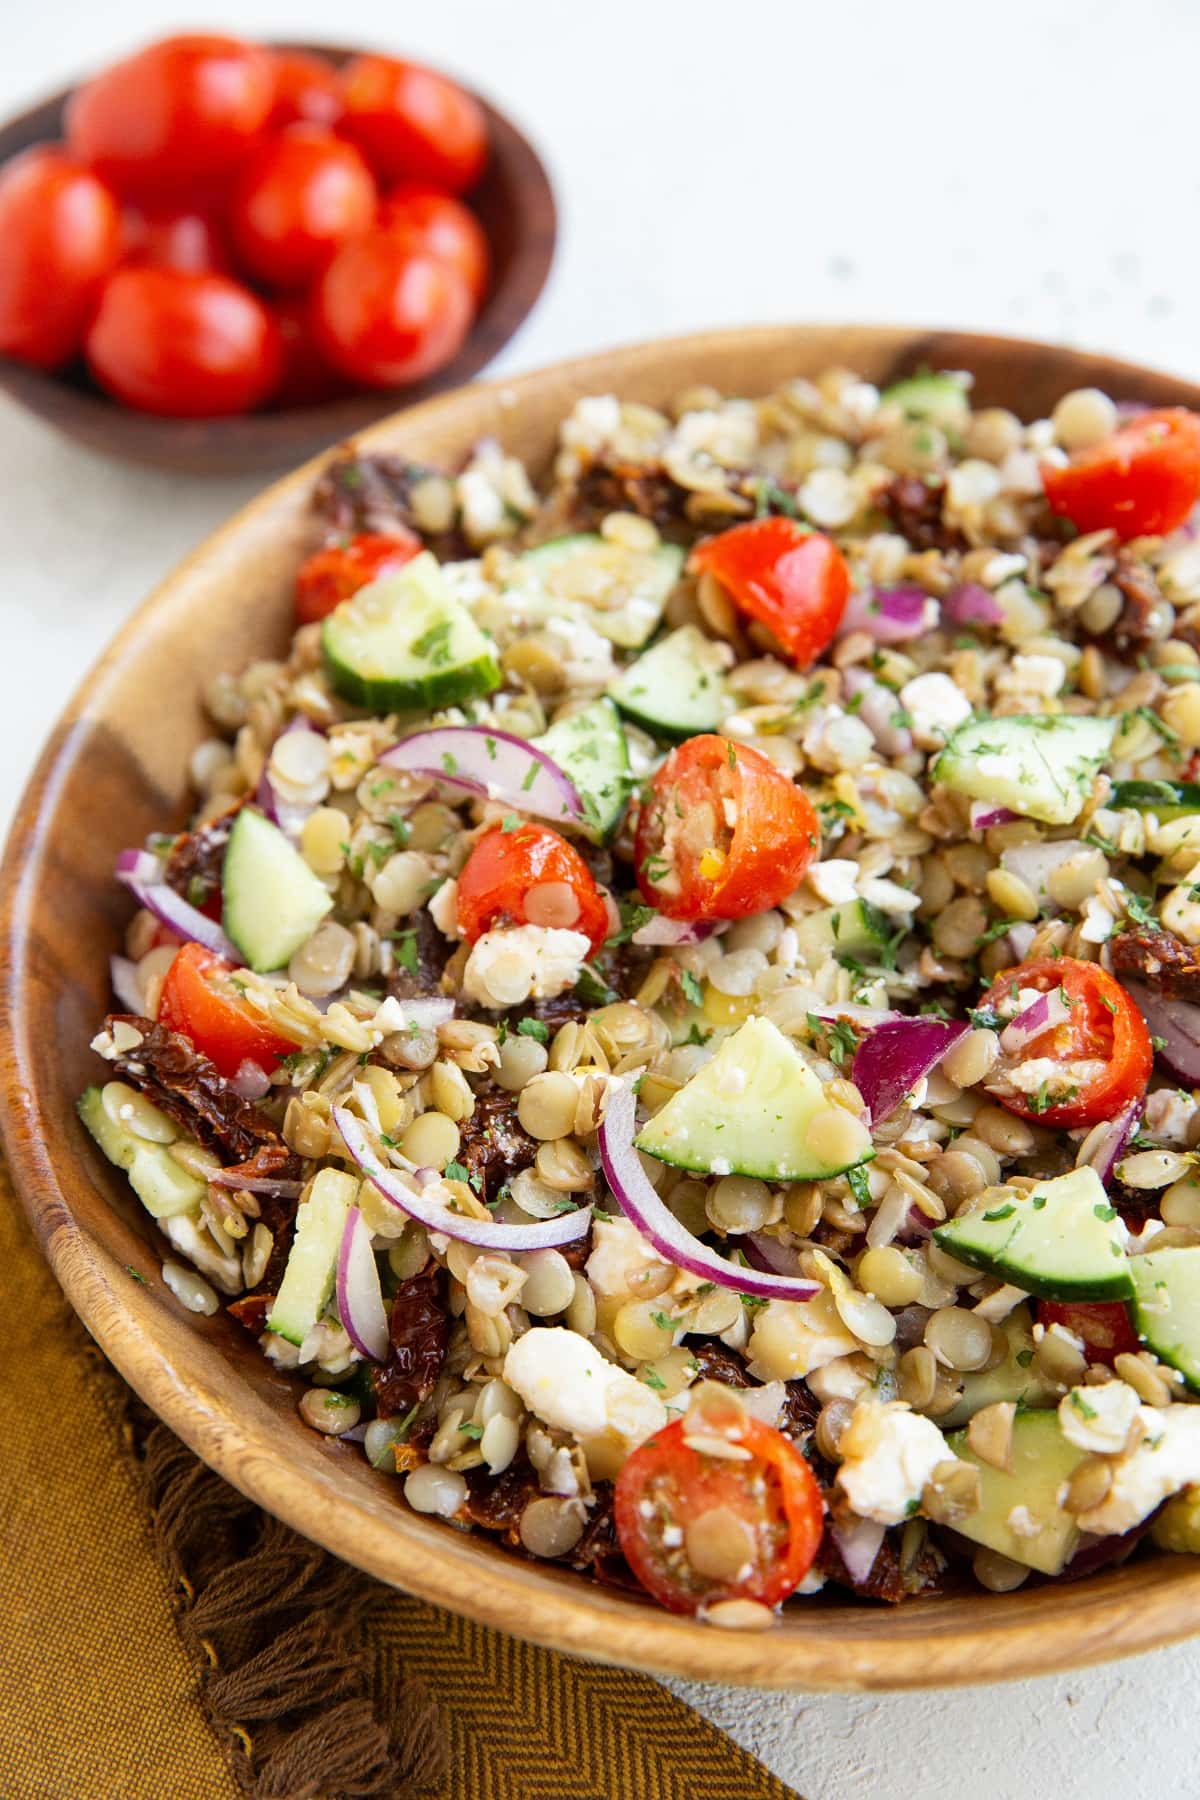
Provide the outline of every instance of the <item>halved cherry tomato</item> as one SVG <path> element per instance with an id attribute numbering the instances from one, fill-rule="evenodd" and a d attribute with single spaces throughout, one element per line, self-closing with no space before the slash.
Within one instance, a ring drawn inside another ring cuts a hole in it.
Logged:
<path id="1" fill-rule="evenodd" d="M 534 924 L 578 931 L 588 936 L 591 952 L 597 952 L 609 934 L 610 925 L 607 905 L 582 857 L 560 834 L 547 826 L 525 823 L 510 831 L 497 827 L 478 839 L 458 877 L 457 902 L 459 928 L 471 943 L 495 926 Z"/>
<path id="2" fill-rule="evenodd" d="M 185 1036 L 228 1078 L 235 1077 L 241 1064 L 248 1059 L 270 1071 L 280 1058 L 296 1049 L 295 1043 L 280 1035 L 240 997 L 234 985 L 237 969 L 197 943 L 189 942 L 180 949 L 166 973 L 159 1005 L 158 1023 Z"/>
<path id="3" fill-rule="evenodd" d="M 1065 1066 L 1089 1062 L 1103 1066 L 1069 1085 L 1069 1098 L 1041 1103 L 1037 1095 L 1014 1091 L 1006 1083 L 1002 1066 L 987 1084 L 994 1098 L 1017 1116 L 1046 1126 L 1065 1128 L 1094 1124 L 1111 1118 L 1146 1089 L 1154 1058 L 1150 1035 L 1137 1005 L 1111 975 L 1096 964 L 1067 957 L 1042 959 L 1005 970 L 981 1000 L 982 1009 L 1010 1011 L 1009 999 L 1021 988 L 1045 993 L 1061 990 L 1071 1017 L 1028 1041 L 1021 1050 L 1021 1062 L 1046 1059 Z"/>
<path id="4" fill-rule="evenodd" d="M 416 180 L 454 194 L 472 187 L 481 175 L 487 156 L 487 124 L 481 108 L 473 97 L 443 76 L 422 66 L 379 55 L 365 55 L 354 58 L 343 73 L 343 88 L 346 110 L 338 129 L 361 148 L 384 181 Z"/>
<path id="5" fill-rule="evenodd" d="M 811 1566 L 822 1536 L 824 1507 L 818 1486 L 800 1449 L 780 1431 L 744 1414 L 734 1417 L 722 1433 L 734 1447 L 749 1452 L 749 1458 L 737 1460 L 703 1453 L 686 1443 L 687 1421 L 673 1422 L 632 1453 L 622 1467 L 615 1487 L 614 1514 L 621 1550 L 638 1580 L 658 1602 L 674 1612 L 691 1612 L 725 1599 L 750 1599 L 772 1607 L 792 1592 Z"/>
<path id="6" fill-rule="evenodd" d="M 1048 1327 L 1056 1322 L 1083 1341 L 1089 1362 L 1104 1362 L 1111 1367 L 1119 1354 L 1139 1351 L 1140 1344 L 1124 1302 L 1055 1302 L 1040 1300 L 1037 1307 L 1038 1322 Z"/>
<path id="7" fill-rule="evenodd" d="M 409 383 L 442 367 L 456 355 L 469 330 L 474 310 L 470 290 L 458 269 L 424 252 L 414 253 L 385 230 L 375 229 L 341 246 L 319 278 L 313 293 L 313 315 L 318 344 L 329 361 L 353 380 L 365 386 L 389 387 Z"/>
<path id="8" fill-rule="evenodd" d="M 264 127 L 274 101 L 274 70 L 267 50 L 233 38 L 213 35 L 185 35 L 163 39 L 108 67 L 76 90 L 67 106 L 67 135 L 72 150 L 123 193 L 138 194 L 189 191 L 227 175 Z"/>
<path id="9" fill-rule="evenodd" d="M 121 247 L 119 213 L 114 195 L 92 172 L 54 147 L 36 147 L 15 158 L 0 171 L 0 352 L 45 369 L 55 368 L 77 353 L 105 278 L 117 264 Z"/>
<path id="10" fill-rule="evenodd" d="M 1083 533 L 1112 528 L 1122 539 L 1168 533 L 1184 522 L 1200 497 L 1200 415 L 1182 408 L 1151 410 L 1134 418 L 1099 443 L 1076 454 L 1064 468 L 1042 467 L 1045 496 L 1054 511 L 1068 518 Z"/>
<path id="11" fill-rule="evenodd" d="M 228 272 L 230 265 L 229 253 L 213 214 L 188 206 L 164 205 L 145 207 L 130 204 L 122 209 L 122 234 L 125 260 L 131 264 L 164 267 L 193 273 Z"/>
<path id="12" fill-rule="evenodd" d="M 373 176 L 358 150 L 321 126 L 299 124 L 263 141 L 251 154 L 240 173 L 232 196 L 230 220 L 236 250 L 246 270 L 260 281 L 281 288 L 306 287 L 343 242 L 366 231 L 374 222 L 378 195 Z"/>
<path id="13" fill-rule="evenodd" d="M 712 734 L 693 737 L 672 751 L 653 778 L 638 815 L 635 848 L 638 885 L 645 900 L 676 919 L 737 919 L 772 907 L 792 892 L 819 852 L 820 830 L 816 813 L 804 792 L 760 752 Z"/>
<path id="14" fill-rule="evenodd" d="M 221 274 L 152 267 L 120 268 L 107 282 L 85 345 L 89 364 L 98 383 L 122 402 L 156 414 L 181 417 L 204 417 L 247 412 L 266 400 L 278 382 L 282 362 L 278 328 L 266 306 L 248 289 Z"/>
<path id="15" fill-rule="evenodd" d="M 296 618 L 302 624 L 321 620 L 344 600 L 372 581 L 403 566 L 424 547 L 415 533 L 400 528 L 395 534 L 365 533 L 357 535 L 344 544 L 331 545 L 314 553 L 301 565 L 296 582 Z"/>
<path id="16" fill-rule="evenodd" d="M 272 55 L 275 89 L 274 104 L 269 123 L 273 129 L 300 122 L 329 126 L 335 125 L 345 108 L 337 70 L 329 60 L 313 53 L 301 51 L 273 51 Z"/>
<path id="17" fill-rule="evenodd" d="M 380 224 L 411 250 L 424 251 L 457 268 L 469 285 L 476 307 L 481 303 L 487 288 L 490 258 L 487 238 L 477 218 L 464 204 L 449 195 L 415 184 L 407 184 L 393 190 L 385 199 L 380 210 Z"/>
<path id="18" fill-rule="evenodd" d="M 727 590 L 737 607 L 767 628 L 799 669 L 809 667 L 832 641 L 845 610 L 851 588 L 850 569 L 836 544 L 819 532 L 807 532 L 795 522 L 783 517 L 769 517 L 741 524 L 701 542 L 692 552 L 691 568 L 712 574 Z"/>

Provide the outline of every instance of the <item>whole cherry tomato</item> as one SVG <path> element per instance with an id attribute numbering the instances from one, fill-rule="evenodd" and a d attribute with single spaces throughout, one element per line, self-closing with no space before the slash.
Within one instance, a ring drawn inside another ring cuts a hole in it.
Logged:
<path id="1" fill-rule="evenodd" d="M 375 182 L 359 151 L 320 126 L 295 125 L 261 143 L 250 155 L 237 180 L 231 202 L 231 227 L 238 256 L 247 271 L 263 283 L 282 288 L 306 287 L 343 242 L 366 231 L 374 221 L 377 205 Z"/>
<path id="2" fill-rule="evenodd" d="M 526 822 L 509 831 L 498 827 L 478 838 L 458 878 L 457 903 L 459 928 L 471 943 L 493 928 L 507 924 L 533 924 L 577 931 L 588 937 L 592 954 L 599 950 L 610 931 L 608 907 L 580 853 L 551 827 Z"/>
<path id="3" fill-rule="evenodd" d="M 351 390 L 347 378 L 331 367 L 318 346 L 313 328 L 311 303 L 307 294 L 282 298 L 274 307 L 282 351 L 282 372 L 273 396 L 273 404 L 284 408 L 316 405 L 345 395 Z"/>
<path id="4" fill-rule="evenodd" d="M 274 75 L 275 98 L 269 124 L 278 129 L 293 123 L 309 123 L 327 126 L 335 125 L 345 109 L 337 70 L 329 60 L 313 53 L 298 51 L 272 51 L 271 56 Z"/>
<path id="5" fill-rule="evenodd" d="M 423 251 L 457 268 L 466 280 L 476 306 L 482 302 L 488 283 L 490 255 L 487 238 L 477 218 L 464 204 L 450 196 L 427 187 L 410 184 L 394 189 L 381 204 L 380 224 L 412 251 Z"/>
<path id="6" fill-rule="evenodd" d="M 379 55 L 356 56 L 343 73 L 343 88 L 346 110 L 339 129 L 361 148 L 383 180 L 423 182 L 450 193 L 462 193 L 477 182 L 487 159 L 487 126 L 479 102 L 447 78 L 422 66 Z"/>
<path id="7" fill-rule="evenodd" d="M 688 920 L 740 918 L 775 906 L 794 890 L 811 862 L 819 856 L 820 834 L 817 816 L 805 793 L 759 751 L 707 733 L 690 739 L 672 751 L 653 778 L 638 815 L 635 850 L 638 884 L 644 898 L 669 917 Z"/>
<path id="8" fill-rule="evenodd" d="M 219 227 L 212 214 L 191 207 L 166 204 L 150 207 L 128 204 L 122 210 L 121 219 L 125 261 L 138 265 L 162 267 L 193 273 L 228 272 L 230 265 L 229 255 Z"/>
<path id="9" fill-rule="evenodd" d="M 159 1002 L 158 1023 L 187 1037 L 228 1078 L 235 1077 L 242 1062 L 249 1060 L 268 1070 L 297 1046 L 282 1036 L 238 994 L 235 984 L 238 970 L 196 942 L 188 942 L 179 951 L 167 970 Z"/>
<path id="10" fill-rule="evenodd" d="M 753 1600 L 770 1608 L 790 1594 L 811 1567 L 822 1538 L 824 1506 L 817 1483 L 801 1451 L 781 1431 L 732 1408 L 723 1429 L 708 1420 L 699 1436 L 684 1419 L 670 1424 L 633 1452 L 622 1467 L 615 1487 L 614 1514 L 621 1550 L 639 1582 L 659 1603 L 673 1611 L 694 1613 L 704 1606 L 731 1599 Z M 693 1446 L 711 1439 L 725 1439 L 740 1457 L 712 1454 Z"/>
<path id="11" fill-rule="evenodd" d="M 203 187 L 228 174 L 265 126 L 274 100 L 274 74 L 270 55 L 261 47 L 223 36 L 187 35 L 164 39 L 106 68 L 75 91 L 67 107 L 67 134 L 71 150 L 124 193 L 138 194 L 178 192 Z"/>
<path id="12" fill-rule="evenodd" d="M 77 352 L 105 279 L 117 263 L 121 245 L 119 211 L 112 193 L 94 174 L 55 148 L 33 148 L 9 162 L 0 173 L 0 352 L 49 370 L 62 364 Z"/>
<path id="13" fill-rule="evenodd" d="M 1042 959 L 1004 970 L 980 1002 L 981 1009 L 1011 1018 L 1014 998 L 1022 988 L 1062 996 L 1068 1016 L 1036 1033 L 1022 1045 L 1015 1066 L 1012 1058 L 1003 1058 L 985 1084 L 995 1100 L 1021 1118 L 1050 1127 L 1067 1129 L 1111 1119 L 1145 1091 L 1153 1061 L 1151 1037 L 1137 1005 L 1111 974 L 1096 964 L 1064 956 Z M 1065 1082 L 1026 1093 L 1010 1077 L 1023 1063 L 1060 1064 Z"/>
<path id="14" fill-rule="evenodd" d="M 318 344 L 329 361 L 352 380 L 366 386 L 390 387 L 412 382 L 447 364 L 457 353 L 469 331 L 473 310 L 469 288 L 458 270 L 426 254 L 412 254 L 386 231 L 376 229 L 343 245 L 321 275 L 314 290 L 314 320 Z"/>
<path id="15" fill-rule="evenodd" d="M 322 620 L 344 600 L 369 583 L 400 568 L 423 549 L 422 540 L 414 533 L 401 528 L 395 534 L 363 533 L 350 539 L 348 543 L 329 546 L 313 553 L 301 566 L 296 578 L 296 619 L 301 624 Z"/>
<path id="16" fill-rule="evenodd" d="M 1066 517 L 1083 533 L 1112 528 L 1122 539 L 1168 533 L 1184 522 L 1200 497 L 1200 415 L 1181 408 L 1152 410 L 1135 417 L 1099 443 L 1077 453 L 1064 467 L 1042 467 L 1046 498 L 1054 511 Z"/>
<path id="17" fill-rule="evenodd" d="M 1089 1362 L 1106 1362 L 1111 1368 L 1118 1354 L 1139 1351 L 1140 1344 L 1124 1302 L 1053 1302 L 1039 1299 L 1037 1306 L 1038 1321 L 1046 1327 L 1058 1323 L 1083 1341 Z"/>
<path id="18" fill-rule="evenodd" d="M 798 668 L 807 668 L 830 645 L 841 621 L 851 590 L 850 572 L 842 553 L 830 539 L 817 532 L 807 532 L 790 518 L 768 517 L 743 523 L 699 543 L 691 554 L 691 567 L 714 576 L 724 586 L 739 609 L 768 628 Z"/>
<path id="19" fill-rule="evenodd" d="M 85 341 L 89 364 L 98 383 L 121 402 L 156 414 L 184 417 L 209 417 L 246 412 L 264 402 L 276 387 L 282 363 L 278 327 L 265 306 L 247 288 L 219 274 L 193 274 L 162 268 L 127 268 L 118 270 L 105 286 L 97 314 Z"/>

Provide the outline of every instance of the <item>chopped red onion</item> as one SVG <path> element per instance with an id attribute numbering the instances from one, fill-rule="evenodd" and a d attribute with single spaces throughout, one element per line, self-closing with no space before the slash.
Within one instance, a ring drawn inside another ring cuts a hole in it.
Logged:
<path id="1" fill-rule="evenodd" d="M 306 821 L 318 803 L 298 805 L 283 798 L 270 776 L 270 761 L 269 756 L 264 765 L 255 796 L 255 803 L 268 819 L 277 825 L 292 840 L 298 839 Z M 285 728 L 280 736 L 301 732 L 323 735 L 307 718 L 298 715 Z"/>
<path id="2" fill-rule="evenodd" d="M 945 1021 L 922 1017 L 903 1017 L 878 1026 L 859 1044 L 849 1076 L 866 1103 L 869 1124 L 877 1124 L 890 1116 L 919 1083 L 938 1065 L 955 1042 L 970 1028 L 965 1021 Z"/>
<path id="3" fill-rule="evenodd" d="M 245 1176 L 235 1168 L 217 1170 L 206 1177 L 210 1184 L 235 1190 L 258 1194 L 274 1195 L 284 1199 L 299 1198 L 305 1184 L 299 1181 L 279 1179 L 268 1176 Z"/>
<path id="4" fill-rule="evenodd" d="M 113 955 L 110 959 L 110 983 L 116 998 L 129 1013 L 140 1015 L 145 1001 L 137 978 L 135 962 L 121 956 Z"/>
<path id="5" fill-rule="evenodd" d="M 636 1101 L 631 1087 L 610 1089 L 605 1118 L 599 1133 L 601 1160 L 610 1189 L 627 1217 L 665 1260 L 686 1271 L 739 1292 L 766 1299 L 808 1300 L 819 1291 L 819 1284 L 790 1276 L 784 1277 L 733 1264 L 697 1239 L 671 1212 L 649 1181 L 634 1145 Z"/>
<path id="6" fill-rule="evenodd" d="M 591 1226 L 591 1209 L 585 1206 L 527 1226 L 500 1223 L 491 1218 L 484 1220 L 464 1216 L 408 1185 L 399 1172 L 380 1163 L 362 1123 L 343 1107 L 335 1107 L 332 1116 L 349 1154 L 363 1174 L 390 1203 L 431 1231 L 482 1248 L 519 1252 L 556 1247 L 585 1238 Z"/>
<path id="7" fill-rule="evenodd" d="M 783 1276 L 803 1278 L 799 1260 L 799 1251 L 764 1232 L 752 1232 L 741 1237 L 736 1241 L 750 1265 L 760 1271 Z"/>
<path id="8" fill-rule="evenodd" d="M 971 830 L 985 830 L 992 827 L 1014 822 L 1022 816 L 1004 806 L 999 806 L 989 802 L 976 800 L 971 802 L 969 821 Z"/>
<path id="9" fill-rule="evenodd" d="M 843 637 L 854 631 L 864 631 L 881 644 L 901 642 L 923 634 L 935 626 L 937 605 L 923 589 L 912 584 L 856 592 L 852 594 L 838 629 L 838 636 Z"/>
<path id="10" fill-rule="evenodd" d="M 1076 1166 L 1091 1166 L 1103 1182 L 1107 1183 L 1137 1128 L 1141 1111 L 1140 1101 L 1132 1101 L 1112 1119 L 1096 1126 L 1081 1142 Z"/>
<path id="11" fill-rule="evenodd" d="M 1006 934 L 1007 941 L 1017 961 L 1024 961 L 1037 934 L 1037 926 L 1031 923 L 1019 922 L 1012 926 Z"/>
<path id="12" fill-rule="evenodd" d="M 189 903 L 158 877 L 161 869 L 158 859 L 143 851 L 124 851 L 117 857 L 116 878 L 127 885 L 139 903 L 184 940 L 196 942 L 228 962 L 241 966 L 245 960 L 217 923 Z"/>
<path id="13" fill-rule="evenodd" d="M 241 1062 L 230 1084 L 241 1097 L 253 1101 L 261 1099 L 270 1091 L 271 1083 L 270 1076 L 262 1066 L 248 1057 Z"/>
<path id="14" fill-rule="evenodd" d="M 943 617 L 954 624 L 963 625 L 970 624 L 997 625 L 1003 622 L 1005 615 L 1003 607 L 993 592 L 977 583 L 964 583 L 952 589 L 942 602 Z"/>
<path id="15" fill-rule="evenodd" d="M 1200 1006 L 1185 1001 L 1163 998 L 1147 983 L 1127 979 L 1122 984 L 1139 1009 L 1151 1034 L 1164 1041 L 1156 1054 L 1161 1065 L 1178 1080 L 1192 1087 L 1200 1085 Z"/>
<path id="16" fill-rule="evenodd" d="M 371 1361 L 380 1363 L 386 1358 L 390 1344 L 389 1326 L 370 1231 L 359 1208 L 351 1207 L 347 1214 L 338 1255 L 336 1285 L 338 1316 L 354 1348 Z"/>
<path id="17" fill-rule="evenodd" d="M 1006 1056 L 1017 1057 L 1038 1037 L 1062 1024 L 1070 1022 L 1071 1010 L 1059 988 L 1040 995 L 1008 1024 L 1000 1034 L 1000 1047 Z"/>
<path id="18" fill-rule="evenodd" d="M 559 822 L 574 823 L 584 818 L 585 810 L 575 785 L 549 756 L 531 743 L 508 732 L 484 726 L 449 726 L 414 732 L 378 759 L 382 765 L 402 769 L 513 807 L 515 811 Z"/>
<path id="19" fill-rule="evenodd" d="M 679 947 L 696 944 L 710 937 L 718 927 L 718 922 L 709 920 L 689 921 L 671 919 L 659 914 L 633 932 L 631 942 L 643 946 Z"/>
<path id="20" fill-rule="evenodd" d="M 853 1523 L 846 1525 L 831 1521 L 830 1530 L 850 1579 L 856 1584 L 864 1584 L 868 1579 L 883 1542 L 886 1528 L 874 1520 L 856 1519 Z"/>

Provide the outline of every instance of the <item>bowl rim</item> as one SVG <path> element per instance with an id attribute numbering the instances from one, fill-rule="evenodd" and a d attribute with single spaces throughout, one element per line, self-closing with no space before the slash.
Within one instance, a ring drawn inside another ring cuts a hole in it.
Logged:
<path id="1" fill-rule="evenodd" d="M 478 1559 L 465 1548 L 475 1540 L 399 1508 L 384 1519 L 341 1490 L 334 1469 L 316 1465 L 310 1481 L 298 1484 L 263 1454 L 222 1394 L 194 1385 L 111 1283 L 85 1231 L 72 1217 L 31 1066 L 28 1043 L 37 1025 L 28 1008 L 33 887 L 48 840 L 39 830 L 72 768 L 89 704 L 130 657 L 187 572 L 214 557 L 282 497 L 307 488 L 336 446 L 266 488 L 171 571 L 129 618 L 81 682 L 48 740 L 18 806 L 0 874 L 0 943 L 6 953 L 0 975 L 1 1128 L 16 1189 L 47 1261 L 75 1310 L 118 1370 L 195 1453 L 253 1500 L 309 1538 L 392 1585 L 481 1622 L 575 1656 L 710 1681 L 823 1691 L 874 1691 L 962 1685 L 1048 1674 L 1164 1646 L 1200 1629 L 1200 1559 L 1164 1556 L 1070 1584 L 1024 1592 L 1025 1605 L 1005 1618 L 1005 1597 L 971 1596 L 971 1620 L 939 1628 L 954 1600 L 914 1601 L 895 1610 L 840 1608 L 835 1632 L 821 1630 L 831 1615 L 813 1612 L 814 1632 L 761 1634 L 716 1631 L 553 1567 L 504 1556 L 481 1583 Z M 813 334 L 857 331 L 904 354 L 938 337 L 918 329 L 808 325 L 688 334 L 567 360 L 513 378 L 472 386 L 517 407 L 523 394 L 567 378 L 574 387 L 628 380 L 667 352 L 730 353 L 747 346 L 784 348 Z M 1189 393 L 1189 383 L 1139 365 L 1011 338 L 953 333 L 958 348 L 1053 356 L 1068 372 Z M 358 435 L 360 444 L 455 410 L 460 395 L 450 392 L 393 415 Z"/>

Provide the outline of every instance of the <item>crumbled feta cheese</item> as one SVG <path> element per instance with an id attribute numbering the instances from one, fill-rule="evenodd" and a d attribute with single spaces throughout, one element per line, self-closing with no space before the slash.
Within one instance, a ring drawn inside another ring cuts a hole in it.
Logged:
<path id="1" fill-rule="evenodd" d="M 616 1218 L 609 1220 L 595 1219 L 592 1231 L 592 1249 L 586 1264 L 586 1277 L 597 1294 L 623 1298 L 638 1297 L 646 1292 L 652 1280 L 657 1282 L 668 1266 L 628 1218 Z"/>
<path id="2" fill-rule="evenodd" d="M 1008 1529 L 1015 1537 L 1028 1539 L 1040 1536 L 1044 1526 L 1035 1519 L 1025 1505 L 1016 1505 L 1010 1510 L 1005 1522 Z"/>
<path id="3" fill-rule="evenodd" d="M 974 1310 L 976 1314 L 990 1323 L 998 1324 L 1005 1318 L 1020 1304 L 1028 1298 L 1027 1292 L 1014 1285 L 1004 1284 L 978 1302 Z"/>
<path id="4" fill-rule="evenodd" d="M 836 1479 L 857 1516 L 890 1526 L 901 1523 L 913 1512 L 936 1465 L 955 1460 L 939 1428 L 930 1420 L 912 1412 L 904 1402 L 880 1403 L 874 1398 L 858 1402 L 840 1440 L 837 1453 L 844 1457 Z"/>
<path id="5" fill-rule="evenodd" d="M 1116 917 L 1101 894 L 1094 894 L 1086 898 L 1082 909 L 1079 933 L 1082 940 L 1089 943 L 1102 944 L 1108 941 L 1116 927 Z"/>
<path id="6" fill-rule="evenodd" d="M 1140 1402 L 1135 1390 L 1122 1381 L 1115 1379 L 1092 1386 L 1072 1388 L 1059 1403 L 1058 1414 L 1062 1433 L 1067 1440 L 1082 1450 L 1099 1454 L 1117 1454 L 1124 1448 L 1133 1420 L 1138 1414 Z"/>
<path id="7" fill-rule="evenodd" d="M 1137 1525 L 1164 1500 L 1185 1487 L 1200 1483 L 1200 1406 L 1176 1403 L 1162 1408 L 1140 1407 L 1138 1412 L 1147 1436 L 1137 1448 L 1112 1462 L 1113 1477 L 1109 1492 L 1099 1505 L 1076 1517 L 1081 1529 L 1101 1535 L 1122 1534 Z"/>
<path id="8" fill-rule="evenodd" d="M 1200 903 L 1192 897 L 1195 892 L 1195 884 L 1191 880 L 1171 890 L 1163 901 L 1160 910 L 1162 926 L 1189 945 L 1200 945 Z"/>
<path id="9" fill-rule="evenodd" d="M 1147 1095 L 1145 1106 L 1145 1128 L 1157 1143 L 1187 1146 L 1189 1129 L 1196 1112 L 1196 1106 L 1190 1094 L 1176 1089 L 1163 1088 Z"/>
<path id="10" fill-rule="evenodd" d="M 1083 1088 L 1100 1077 L 1108 1065 L 1096 1059 L 1082 1059 L 1070 1062 L 1059 1062 L 1052 1058 L 1029 1058 L 1007 1070 L 1006 1079 L 1013 1089 L 1026 1095 L 1038 1095 L 1044 1088 L 1047 1099 L 1052 1099 Z"/>
<path id="11" fill-rule="evenodd" d="M 859 894 L 863 900 L 885 914 L 906 917 L 921 905 L 920 895 L 887 878 L 867 877 L 859 882 Z"/>
<path id="12" fill-rule="evenodd" d="M 848 524 L 857 510 L 858 497 L 849 477 L 843 470 L 832 467 L 821 467 L 810 472 L 799 489 L 798 500 L 803 513 L 816 524 L 826 528 L 837 529 Z"/>
<path id="13" fill-rule="evenodd" d="M 613 674 L 613 655 L 611 642 L 585 620 L 557 615 L 548 619 L 545 626 L 545 635 L 550 639 L 561 656 L 569 688 L 573 691 L 604 688 Z"/>
<path id="14" fill-rule="evenodd" d="M 505 507 L 503 499 L 486 474 L 480 469 L 468 469 L 458 478 L 457 489 L 464 531 L 471 544 L 482 544 L 498 534 L 505 523 Z"/>
<path id="15" fill-rule="evenodd" d="M 1039 654 L 1017 654 L 996 673 L 995 686 L 997 693 L 1034 696 L 1038 698 L 1051 698 L 1059 694 L 1067 673 L 1063 662 L 1055 656 Z"/>
<path id="16" fill-rule="evenodd" d="M 851 904 L 857 896 L 858 863 L 850 859 L 832 858 L 814 863 L 807 872 L 807 881 L 814 893 L 827 905 Z"/>
<path id="17" fill-rule="evenodd" d="M 575 985 L 590 947 L 588 938 L 578 931 L 526 925 L 486 932 L 473 947 L 463 973 L 463 992 L 484 1006 L 495 1009 L 516 1005 L 530 998 L 553 998 Z"/>
<path id="18" fill-rule="evenodd" d="M 456 940 L 461 937 L 458 920 L 457 901 L 458 888 L 456 879 L 450 877 L 440 885 L 428 902 L 428 913 L 441 933 L 449 939 Z"/>
<path id="19" fill-rule="evenodd" d="M 948 674 L 931 672 L 913 678 L 900 689 L 900 701 L 912 719 L 913 738 L 918 745 L 926 749 L 940 747 L 953 729 L 970 717 L 972 709 L 970 701 Z"/>
<path id="20" fill-rule="evenodd" d="M 839 705 L 816 709 L 806 728 L 802 746 L 807 757 L 819 768 L 832 773 L 857 767 L 866 762 L 874 750 L 874 735 L 861 719 L 846 714 Z"/>
<path id="21" fill-rule="evenodd" d="M 655 1391 L 624 1370 L 606 1360 L 589 1340 L 564 1327 L 534 1327 L 515 1340 L 506 1355 L 503 1372 L 505 1381 L 520 1395 L 527 1408 L 547 1425 L 570 1432 L 583 1441 L 614 1433 L 628 1452 L 668 1423 L 666 1407 Z"/>
<path id="22" fill-rule="evenodd" d="M 566 446 L 594 451 L 601 449 L 619 431 L 621 420 L 620 404 L 615 395 L 593 395 L 580 398 L 561 426 L 560 435 L 562 443 Z"/>

